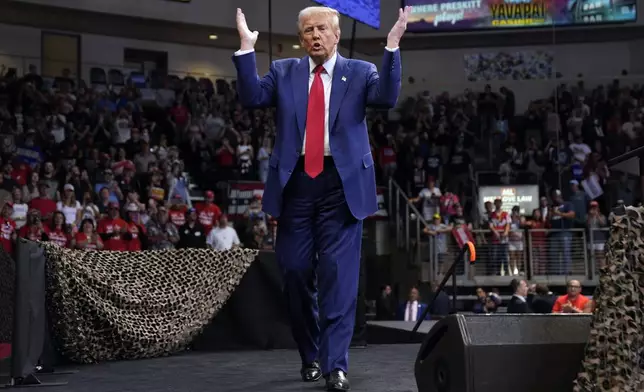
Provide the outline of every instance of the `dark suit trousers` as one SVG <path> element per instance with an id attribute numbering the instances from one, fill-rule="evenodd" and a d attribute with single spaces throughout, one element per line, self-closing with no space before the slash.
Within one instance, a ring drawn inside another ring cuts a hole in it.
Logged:
<path id="1" fill-rule="evenodd" d="M 292 326 L 292 332 L 297 343 L 302 363 L 307 364 L 319 359 L 324 374 L 339 369 L 348 372 L 348 351 L 352 337 L 355 319 L 359 276 L 362 232 L 362 222 L 353 217 L 347 205 L 341 180 L 331 158 L 325 158 L 324 171 L 313 180 L 303 171 L 303 159 L 300 159 L 283 192 L 283 209 L 279 218 L 276 245 L 276 255 L 284 277 L 285 290 Z"/>

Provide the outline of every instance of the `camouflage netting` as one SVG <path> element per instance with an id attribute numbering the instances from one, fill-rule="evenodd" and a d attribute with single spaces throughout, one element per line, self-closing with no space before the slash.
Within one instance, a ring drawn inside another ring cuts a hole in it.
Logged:
<path id="1" fill-rule="evenodd" d="M 75 362 L 86 363 L 114 360 L 147 358 L 166 355 L 185 349 L 202 329 L 216 314 L 228 299 L 258 253 L 254 250 L 238 249 L 221 252 L 209 249 L 195 249 L 137 252 L 128 253 L 99 251 L 83 251 L 64 249 L 50 243 L 42 243 L 47 261 L 47 282 L 48 302 L 56 344 L 63 355 Z"/>
<path id="2" fill-rule="evenodd" d="M 596 307 L 584 360 L 574 387 L 575 392 L 638 392 L 644 390 L 644 232 L 644 208 L 627 207 L 625 216 L 618 216 L 613 220 L 607 251 L 607 265 L 601 272 L 599 286 L 594 295 Z"/>

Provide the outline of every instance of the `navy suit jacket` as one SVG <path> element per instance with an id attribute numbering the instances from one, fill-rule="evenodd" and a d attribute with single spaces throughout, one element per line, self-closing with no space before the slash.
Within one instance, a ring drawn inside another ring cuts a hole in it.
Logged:
<path id="1" fill-rule="evenodd" d="M 341 179 L 348 207 L 355 218 L 361 220 L 375 213 L 378 209 L 375 178 L 374 159 L 371 152 L 365 116 L 367 106 L 390 108 L 395 106 L 400 92 L 402 72 L 399 49 L 392 52 L 386 49 L 380 74 L 373 64 L 364 61 L 344 58 L 338 55 L 332 78 L 329 114 L 329 142 L 332 157 Z M 309 58 L 276 60 L 271 64 L 269 72 L 261 79 L 257 74 L 255 52 L 232 57 L 237 70 L 237 91 L 240 103 L 247 108 L 276 107 L 276 138 L 273 152 L 269 160 L 269 171 L 262 202 L 264 211 L 277 218 L 281 215 L 283 191 L 301 155 L 305 130 L 309 88 Z"/>

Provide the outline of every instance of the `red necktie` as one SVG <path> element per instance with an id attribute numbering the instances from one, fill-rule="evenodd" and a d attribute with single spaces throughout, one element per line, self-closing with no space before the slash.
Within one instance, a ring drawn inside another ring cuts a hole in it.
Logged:
<path id="1" fill-rule="evenodd" d="M 321 78 L 321 74 L 325 69 L 319 64 L 314 70 L 314 79 L 309 94 L 306 125 L 305 159 L 304 166 L 305 171 L 311 178 L 315 178 L 323 171 L 324 159 L 324 137 L 325 115 L 325 107 L 324 86 Z"/>

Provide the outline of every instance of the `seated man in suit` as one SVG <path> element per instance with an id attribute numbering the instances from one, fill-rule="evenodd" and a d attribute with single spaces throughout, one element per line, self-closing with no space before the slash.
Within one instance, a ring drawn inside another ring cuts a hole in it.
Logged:
<path id="1" fill-rule="evenodd" d="M 449 296 L 443 291 L 440 291 L 431 306 L 430 315 L 437 316 L 446 316 L 450 314 L 451 309 Z M 431 295 L 433 296 L 437 291 L 439 287 L 439 282 L 431 282 Z"/>
<path id="2" fill-rule="evenodd" d="M 376 301 L 376 320 L 396 320 L 397 302 L 393 293 L 390 285 L 385 285 L 381 291 L 381 295 Z"/>
<path id="3" fill-rule="evenodd" d="M 514 293 L 508 305 L 507 309 L 507 313 L 511 314 L 528 313 L 532 313 L 527 302 L 528 286 L 527 282 L 521 278 L 521 280 L 513 279 L 511 283 L 512 288 Z"/>
<path id="4" fill-rule="evenodd" d="M 554 295 L 545 284 L 535 284 L 533 289 L 530 290 L 534 293 L 528 295 L 528 302 L 529 306 L 533 313 L 543 314 L 547 314 L 552 313 L 553 306 L 556 299 Z"/>
<path id="5" fill-rule="evenodd" d="M 411 287 L 409 294 L 408 301 L 400 305 L 398 312 L 398 319 L 404 321 L 415 322 L 421 317 L 427 306 L 426 304 L 420 302 L 419 290 L 415 287 Z M 428 313 L 425 319 L 429 321 L 429 315 Z"/>

